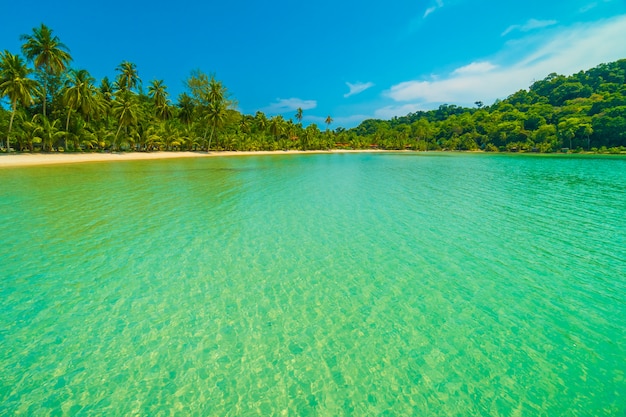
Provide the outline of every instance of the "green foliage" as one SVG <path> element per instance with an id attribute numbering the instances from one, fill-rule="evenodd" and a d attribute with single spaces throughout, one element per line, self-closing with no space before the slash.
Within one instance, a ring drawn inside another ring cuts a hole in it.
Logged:
<path id="1" fill-rule="evenodd" d="M 401 149 L 405 147 L 418 150 L 434 149 L 467 150 L 481 149 L 492 152 L 499 150 L 519 152 L 556 152 L 564 148 L 587 151 L 593 148 L 599 151 L 615 152 L 626 144 L 626 59 L 601 65 L 586 72 L 582 71 L 569 77 L 553 73 L 530 86 L 529 90 L 521 90 L 490 106 L 477 102 L 477 108 L 464 108 L 452 105 L 442 105 L 437 110 L 413 113 L 387 121 L 370 119 L 348 132 L 357 136 L 353 141 L 359 147 L 366 147 L 370 144 L 387 149 Z M 405 129 L 408 125 L 410 130 L 407 138 Z"/>

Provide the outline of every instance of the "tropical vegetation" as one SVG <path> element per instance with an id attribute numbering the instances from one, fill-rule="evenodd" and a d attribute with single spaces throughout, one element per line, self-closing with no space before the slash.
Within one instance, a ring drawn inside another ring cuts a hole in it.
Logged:
<path id="1" fill-rule="evenodd" d="M 421 111 L 388 120 L 368 119 L 353 129 L 331 128 L 334 121 L 330 115 L 325 118 L 326 129 L 322 131 L 316 124 L 302 125 L 305 117 L 302 107 L 296 110 L 292 120 L 276 115 L 269 117 L 259 110 L 253 115 L 243 114 L 236 109 L 236 102 L 222 82 L 213 75 L 197 70 L 191 72 L 185 83 L 185 91 L 173 101 L 163 80 L 150 80 L 146 91 L 135 64 L 126 60 L 117 65 L 115 79 L 104 78 L 98 81 L 85 69 L 72 68 L 70 50 L 45 24 L 20 37 L 23 42 L 20 55 L 8 51 L 0 52 L 0 148 L 6 151 L 77 151 L 236 150 L 241 151 L 298 149 L 303 150 L 342 148 L 360 149 L 463 150 L 555 152 L 560 151 L 626 152 L 626 58 L 569 76 L 551 74 L 530 86 L 490 105 L 477 102 L 471 108 L 445 104 L 432 111 Z"/>

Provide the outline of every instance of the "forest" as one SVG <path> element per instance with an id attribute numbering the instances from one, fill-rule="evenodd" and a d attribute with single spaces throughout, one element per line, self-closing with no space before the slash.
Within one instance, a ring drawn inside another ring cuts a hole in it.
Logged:
<path id="1" fill-rule="evenodd" d="M 303 111 L 299 108 L 290 120 L 278 115 L 269 117 L 259 110 L 253 115 L 239 113 L 235 100 L 217 77 L 199 70 L 192 71 L 185 82 L 185 90 L 173 102 L 163 80 L 151 80 L 145 89 L 135 64 L 126 60 L 117 66 L 115 79 L 103 78 L 97 82 L 86 69 L 71 68 L 71 51 L 45 24 L 20 37 L 22 44 L 20 53 L 0 52 L 0 148 L 4 152 L 34 152 L 145 151 L 195 150 L 220 151 L 362 149 L 413 150 L 419 151 L 436 150 L 532 152 L 579 152 L 626 153 L 626 58 L 568 76 L 553 74 L 490 105 L 478 102 L 471 108 L 443 104 L 437 110 L 422 111 L 387 120 L 368 119 L 353 129 L 330 129 L 333 119 L 328 115 L 325 130 L 314 124 L 303 126 Z"/>

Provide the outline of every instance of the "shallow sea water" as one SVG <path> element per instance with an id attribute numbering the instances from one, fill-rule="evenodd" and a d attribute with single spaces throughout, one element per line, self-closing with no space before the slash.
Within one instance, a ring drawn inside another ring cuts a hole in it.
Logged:
<path id="1" fill-rule="evenodd" d="M 607 157 L 391 153 L 257 156 L 84 164 L 0 170 L 0 415 L 178 415 L 343 416 L 404 415 L 577 416 L 626 415 L 626 159 Z"/>

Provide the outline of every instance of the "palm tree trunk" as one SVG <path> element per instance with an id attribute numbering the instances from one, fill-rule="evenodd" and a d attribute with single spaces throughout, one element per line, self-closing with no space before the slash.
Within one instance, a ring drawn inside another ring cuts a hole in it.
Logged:
<path id="1" fill-rule="evenodd" d="M 46 113 L 47 93 L 47 82 L 46 75 L 44 75 L 43 80 L 43 84 L 42 82 L 43 88 L 43 95 L 42 99 L 43 105 L 43 116 L 46 117 Z"/>
<path id="2" fill-rule="evenodd" d="M 211 132 L 207 146 L 207 152 L 209 152 L 210 148 L 210 146 L 214 132 L 215 128 L 215 125 L 212 125 Z"/>
<path id="3" fill-rule="evenodd" d="M 204 132 L 203 139 L 204 142 L 206 142 L 206 138 L 208 133 L 209 127 L 208 123 Z M 209 149 L 209 148 L 207 145 L 207 153 Z"/>
<path id="4" fill-rule="evenodd" d="M 12 111 L 9 125 L 8 129 L 6 143 L 7 141 L 7 153 L 9 153 L 10 149 L 10 133 L 12 129 L 12 125 L 14 120 L 14 118 L 16 111 L 16 102 L 14 102 L 12 107 Z"/>
<path id="5" fill-rule="evenodd" d="M 113 143 L 112 144 L 112 151 L 114 151 L 116 149 L 117 139 L 122 126 L 121 124 L 120 124 L 116 132 Z"/>
<path id="6" fill-rule="evenodd" d="M 71 113 L 71 108 L 69 108 L 68 111 L 68 115 L 66 121 L 66 125 L 64 141 L 65 151 L 67 151 L 67 138 L 69 134 L 69 124 Z"/>

